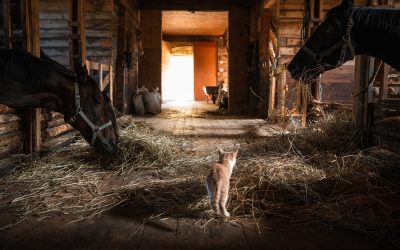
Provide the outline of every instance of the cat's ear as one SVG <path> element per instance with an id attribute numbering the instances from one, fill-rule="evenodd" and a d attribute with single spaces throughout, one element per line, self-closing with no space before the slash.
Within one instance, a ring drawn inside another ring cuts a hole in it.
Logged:
<path id="1" fill-rule="evenodd" d="M 221 155 L 225 152 L 220 148 L 218 148 L 218 152 L 220 156 Z"/>

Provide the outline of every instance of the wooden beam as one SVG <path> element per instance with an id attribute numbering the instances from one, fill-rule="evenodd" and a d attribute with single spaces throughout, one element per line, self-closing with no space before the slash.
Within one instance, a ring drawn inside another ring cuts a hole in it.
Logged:
<path id="1" fill-rule="evenodd" d="M 113 87 L 113 104 L 120 112 L 124 112 L 124 96 L 125 76 L 124 65 L 125 55 L 124 53 L 126 49 L 126 18 L 127 14 L 125 8 L 119 4 L 118 9 L 118 20 L 117 35 L 118 33 L 117 40 L 117 47 L 116 70 L 115 68 L 116 74 L 116 81 Z"/>
<path id="2" fill-rule="evenodd" d="M 24 39 L 23 44 L 27 51 L 36 56 L 40 58 L 40 44 L 39 21 L 39 0 L 21 0 L 21 13 L 23 21 L 23 35 Z M 33 109 L 29 108 L 25 110 L 25 153 L 30 154 L 30 153 L 39 151 L 41 147 L 41 128 L 40 119 L 41 109 Z"/>
<path id="3" fill-rule="evenodd" d="M 388 65 L 384 63 L 383 66 L 383 71 L 382 75 L 381 84 L 379 87 L 379 101 L 387 99 L 388 93 L 388 75 L 389 69 Z"/>
<path id="4" fill-rule="evenodd" d="M 13 33 L 12 24 L 11 9 L 11 5 L 10 0 L 3 0 L 3 7 L 2 11 L 3 15 L 3 22 L 4 40 L 4 44 L 5 48 L 12 48 L 12 44 L 11 37 L 13 36 L 12 31 Z"/>
<path id="5" fill-rule="evenodd" d="M 114 106 L 114 85 L 113 76 L 114 78 L 113 73 L 113 69 L 112 65 L 110 65 L 109 72 L 109 84 L 110 88 L 109 86 L 110 91 L 109 96 L 111 100 L 111 102 Z"/>
<path id="6" fill-rule="evenodd" d="M 217 42 L 219 37 L 217 36 L 201 36 L 183 35 L 173 35 L 163 34 L 162 39 L 162 40 L 170 42 L 187 42 L 200 41 L 204 41 Z"/>
<path id="7" fill-rule="evenodd" d="M 98 74 L 99 80 L 98 78 L 99 82 L 99 86 L 101 91 L 104 89 L 103 82 L 103 64 L 100 63 L 99 66 L 99 70 Z"/>
<path id="8" fill-rule="evenodd" d="M 76 65 L 84 65 L 86 62 L 86 37 L 85 4 L 85 0 L 69 0 L 69 11 L 70 13 L 68 26 L 69 24 L 70 34 L 71 36 L 69 50 L 70 48 L 70 69 L 75 70 Z"/>
<path id="9" fill-rule="evenodd" d="M 269 9 L 270 8 L 276 4 L 277 0 L 265 0 L 264 7 L 265 9 Z"/>
<path id="10" fill-rule="evenodd" d="M 167 1 L 163 0 L 138 0 L 138 6 L 140 10 L 189 10 L 193 11 L 200 10 L 223 10 L 240 9 L 247 8 L 251 5 L 251 1 L 236 0 L 195 0 L 191 1 L 185 0 L 171 0 Z"/>

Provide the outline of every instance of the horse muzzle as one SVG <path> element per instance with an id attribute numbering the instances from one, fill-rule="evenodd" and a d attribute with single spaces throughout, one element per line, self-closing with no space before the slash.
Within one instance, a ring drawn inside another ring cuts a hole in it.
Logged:
<path id="1" fill-rule="evenodd" d="M 105 155 L 113 155 L 116 153 L 117 149 L 117 141 L 113 139 L 108 139 L 110 140 L 104 139 L 102 139 L 98 138 L 95 143 L 94 146 L 95 150 L 99 153 Z"/>

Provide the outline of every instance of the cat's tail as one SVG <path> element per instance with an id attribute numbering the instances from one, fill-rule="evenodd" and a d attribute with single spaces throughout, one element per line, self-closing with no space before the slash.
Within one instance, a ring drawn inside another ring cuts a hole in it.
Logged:
<path id="1" fill-rule="evenodd" d="M 213 187 L 213 192 L 212 205 L 212 209 L 213 209 L 215 213 L 220 214 L 220 208 L 219 203 L 221 196 L 222 183 L 221 182 L 217 182 Z"/>

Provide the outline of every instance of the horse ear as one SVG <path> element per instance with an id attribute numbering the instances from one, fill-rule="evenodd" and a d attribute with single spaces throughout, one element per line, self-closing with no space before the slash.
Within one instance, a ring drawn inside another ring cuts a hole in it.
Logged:
<path id="1" fill-rule="evenodd" d="M 343 0 L 341 4 L 343 6 L 348 7 L 352 7 L 354 4 L 354 0 Z"/>
<path id="2" fill-rule="evenodd" d="M 79 80 L 85 82 L 87 81 L 88 75 L 88 71 L 85 64 L 83 67 L 81 65 L 77 65 L 76 70 L 75 68 L 75 73 Z"/>

